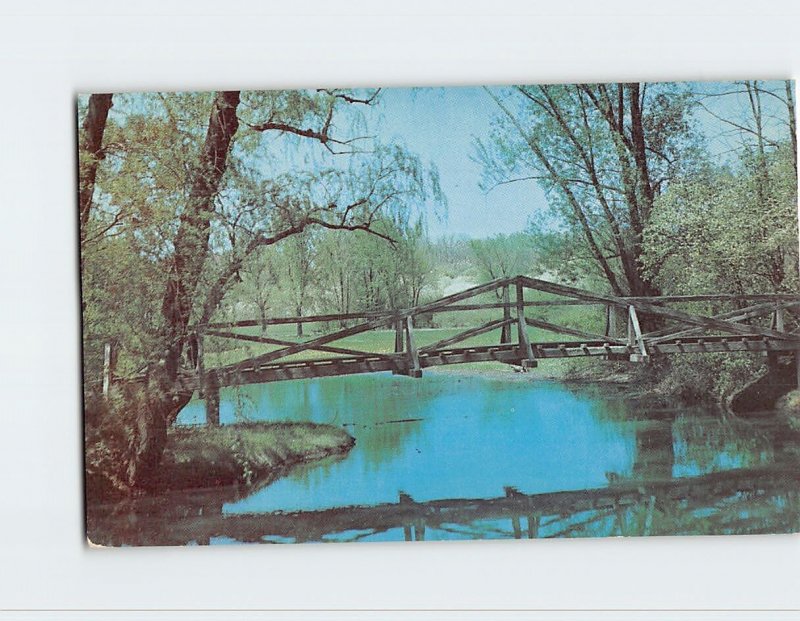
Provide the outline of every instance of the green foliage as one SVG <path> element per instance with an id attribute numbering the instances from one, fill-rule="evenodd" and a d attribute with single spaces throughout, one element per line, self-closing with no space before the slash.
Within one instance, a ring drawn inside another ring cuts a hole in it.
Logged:
<path id="1" fill-rule="evenodd" d="M 647 366 L 634 369 L 634 379 L 652 387 L 655 391 L 666 396 L 674 396 L 687 403 L 707 404 L 724 402 L 725 398 L 751 380 L 764 370 L 764 359 L 755 355 L 746 356 L 716 353 L 714 354 L 687 354 L 654 361 Z"/>
<path id="2" fill-rule="evenodd" d="M 782 148 L 769 154 L 766 160 L 767 184 L 747 159 L 735 172 L 709 167 L 701 174 L 673 183 L 669 190 L 658 199 L 653 217 L 644 237 L 643 265 L 647 273 L 659 283 L 665 293 L 685 294 L 721 291 L 741 294 L 796 291 L 798 286 L 797 267 L 797 188 L 789 148 Z"/>

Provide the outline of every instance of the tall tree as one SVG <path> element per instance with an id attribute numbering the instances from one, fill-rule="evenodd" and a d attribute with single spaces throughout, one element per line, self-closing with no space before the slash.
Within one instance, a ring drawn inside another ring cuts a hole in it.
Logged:
<path id="1" fill-rule="evenodd" d="M 84 250 L 84 283 L 103 291 L 117 290 L 114 295 L 91 295 L 84 334 L 85 340 L 109 333 L 124 334 L 122 350 L 134 359 L 133 368 L 146 368 L 146 384 L 121 396 L 120 412 L 136 412 L 130 430 L 127 481 L 132 486 L 145 485 L 156 472 L 168 429 L 191 395 L 183 379 L 191 372 L 194 325 L 210 322 L 233 285 L 258 251 L 314 228 L 362 233 L 387 238 L 373 226 L 382 214 L 413 210 L 429 196 L 440 196 L 436 171 L 422 166 L 416 157 L 399 147 L 384 147 L 358 132 L 357 107 L 376 104 L 377 91 L 329 91 L 221 92 L 214 94 L 162 94 L 122 96 L 121 122 L 114 126 L 115 142 L 97 149 L 112 156 L 103 189 L 106 212 L 127 215 L 100 236 L 100 243 Z M 122 298 L 139 311 L 129 317 L 130 326 L 111 325 L 109 305 Z M 81 188 L 87 187 L 98 168 L 81 167 Z M 320 145 L 322 155 L 315 155 L 312 145 Z M 341 136 L 348 126 L 355 135 Z"/>
<path id="2" fill-rule="evenodd" d="M 78 199 L 79 209 L 80 239 L 82 246 L 87 238 L 89 218 L 92 205 L 98 165 L 100 161 L 104 157 L 102 146 L 109 111 L 113 105 L 111 94 L 94 94 L 89 97 L 87 110 L 79 134 L 79 195 Z"/>
<path id="3" fill-rule="evenodd" d="M 578 230 L 596 267 L 616 295 L 655 295 L 659 290 L 641 271 L 642 235 L 652 212 L 655 198 L 682 167 L 689 165 L 691 160 L 690 101 L 686 94 L 668 86 L 632 83 L 594 85 L 518 86 L 506 89 L 485 89 L 500 110 L 490 141 L 478 143 L 478 157 L 485 169 L 484 188 L 489 189 L 498 184 L 521 180 L 538 180 L 548 194 L 550 204 L 568 224 Z"/>

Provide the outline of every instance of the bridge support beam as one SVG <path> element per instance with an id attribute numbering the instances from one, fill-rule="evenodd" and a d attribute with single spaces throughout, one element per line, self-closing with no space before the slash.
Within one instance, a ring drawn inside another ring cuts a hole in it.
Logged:
<path id="1" fill-rule="evenodd" d="M 404 349 L 404 330 L 403 321 L 401 318 L 397 317 L 394 322 L 395 336 L 394 349 L 394 353 L 397 354 L 403 353 Z M 395 375 L 401 374 L 401 371 L 396 368 L 392 370 L 392 374 Z"/>
<path id="2" fill-rule="evenodd" d="M 406 341 L 408 357 L 408 362 L 409 366 L 408 373 L 409 377 L 419 378 L 423 375 L 419 361 L 418 351 L 416 347 L 413 332 L 413 316 L 409 315 L 406 319 Z"/>
<path id="3" fill-rule="evenodd" d="M 505 285 L 503 288 L 502 300 L 503 306 L 503 319 L 508 322 L 511 318 L 509 286 Z M 511 327 L 510 323 L 507 323 L 502 326 L 500 344 L 507 344 L 511 343 Z"/>
<path id="4" fill-rule="evenodd" d="M 636 362 L 646 362 L 649 356 L 644 342 L 635 306 L 631 305 L 628 308 L 628 337 L 627 342 L 630 347 L 637 347 L 638 353 L 630 355 L 630 360 Z"/>
<path id="5" fill-rule="evenodd" d="M 523 367 L 532 368 L 537 366 L 537 362 L 534 357 L 532 348 L 527 333 L 527 325 L 524 314 L 524 287 L 521 281 L 517 279 L 516 286 L 516 307 L 518 330 L 518 341 L 523 359 Z"/>

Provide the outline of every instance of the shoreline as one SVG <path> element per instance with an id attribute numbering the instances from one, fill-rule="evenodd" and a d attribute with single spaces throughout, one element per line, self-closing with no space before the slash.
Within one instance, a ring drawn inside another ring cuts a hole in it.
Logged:
<path id="1" fill-rule="evenodd" d="M 355 446 L 355 440 L 343 427 L 307 422 L 259 422 L 255 423 L 240 423 L 215 427 L 174 427 L 170 429 L 157 477 L 138 490 L 137 496 L 156 496 L 170 492 L 185 492 L 236 486 L 248 487 L 265 484 L 283 476 L 296 466 L 329 458 L 345 456 Z M 130 496 L 113 492 L 99 474 L 86 479 L 86 507 L 124 500 Z"/>

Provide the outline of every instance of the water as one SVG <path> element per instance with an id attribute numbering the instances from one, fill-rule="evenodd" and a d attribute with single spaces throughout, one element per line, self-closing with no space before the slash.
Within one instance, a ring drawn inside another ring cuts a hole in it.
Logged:
<path id="1" fill-rule="evenodd" d="M 521 377 L 509 378 L 430 373 L 421 380 L 383 374 L 285 382 L 226 389 L 221 393 L 221 423 L 251 420 L 311 421 L 343 426 L 357 441 L 347 456 L 297 468 L 288 475 L 262 487 L 184 493 L 115 506 L 95 522 L 100 536 L 115 544 L 204 543 L 488 538 L 633 534 L 684 534 L 710 532 L 767 532 L 796 530 L 798 513 L 797 482 L 786 473 L 797 473 L 796 440 L 773 417 L 744 421 L 701 410 L 635 408 L 610 394 Z M 181 413 L 178 424 L 204 423 L 203 402 L 191 402 Z"/>

